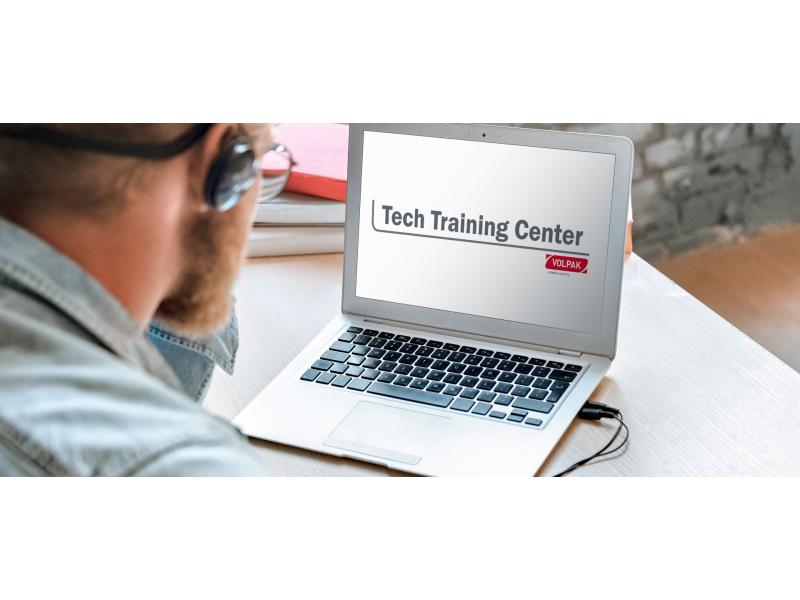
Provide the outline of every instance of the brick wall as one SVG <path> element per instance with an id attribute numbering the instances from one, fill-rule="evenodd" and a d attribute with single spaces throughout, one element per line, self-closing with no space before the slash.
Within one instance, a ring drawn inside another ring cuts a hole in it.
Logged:
<path id="1" fill-rule="evenodd" d="M 634 250 L 647 259 L 676 254 L 706 244 L 731 242 L 765 227 L 800 221 L 800 124 L 654 124 L 527 124 L 523 126 L 627 136 L 633 141 L 636 148 L 632 189 Z"/>

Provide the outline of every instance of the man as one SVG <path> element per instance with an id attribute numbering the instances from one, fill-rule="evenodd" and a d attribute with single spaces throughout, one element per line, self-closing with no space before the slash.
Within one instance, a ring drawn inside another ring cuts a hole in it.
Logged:
<path id="1" fill-rule="evenodd" d="M 0 475 L 262 475 L 265 470 L 244 439 L 231 425 L 206 413 L 197 403 L 205 393 L 215 363 L 231 372 L 237 343 L 236 324 L 232 316 L 231 288 L 242 259 L 258 192 L 257 160 L 270 146 L 268 127 L 221 124 L 99 125 L 0 125 Z"/>

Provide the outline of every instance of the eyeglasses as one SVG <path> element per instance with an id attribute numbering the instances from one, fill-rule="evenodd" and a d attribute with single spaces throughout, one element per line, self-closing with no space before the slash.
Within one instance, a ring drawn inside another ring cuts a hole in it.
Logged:
<path id="1" fill-rule="evenodd" d="M 286 146 L 280 143 L 273 143 L 261 162 L 262 184 L 259 200 L 261 202 L 271 200 L 277 197 L 283 190 L 290 177 L 293 167 L 297 164 L 294 160 L 290 151 Z"/>

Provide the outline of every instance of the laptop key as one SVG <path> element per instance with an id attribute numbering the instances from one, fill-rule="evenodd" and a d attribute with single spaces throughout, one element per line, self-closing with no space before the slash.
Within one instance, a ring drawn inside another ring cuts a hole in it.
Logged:
<path id="1" fill-rule="evenodd" d="M 353 379 L 347 386 L 348 389 L 353 389 L 357 391 L 364 391 L 370 386 L 372 382 L 368 380 L 362 379 Z"/>
<path id="2" fill-rule="evenodd" d="M 453 352 L 446 358 L 452 362 L 461 362 L 465 359 L 467 355 L 465 353 L 461 352 Z"/>
<path id="3" fill-rule="evenodd" d="M 399 364 L 394 370 L 395 373 L 401 375 L 407 375 L 412 371 L 413 367 L 411 365 L 403 364 Z"/>
<path id="4" fill-rule="evenodd" d="M 402 356 L 402 354 L 401 353 L 392 351 L 393 352 L 388 352 L 383 356 L 384 360 L 389 361 L 397 362 Z"/>
<path id="5" fill-rule="evenodd" d="M 533 370 L 533 365 L 521 363 L 518 363 L 514 369 L 514 373 L 524 374 L 528 374 Z"/>
<path id="6" fill-rule="evenodd" d="M 534 376 L 524 375 L 518 375 L 516 378 L 515 383 L 518 385 L 530 386 L 534 380 Z"/>
<path id="7" fill-rule="evenodd" d="M 379 332 L 377 330 L 371 329 L 365 329 L 362 333 L 365 335 L 370 336 L 374 336 L 378 335 Z"/>
<path id="8" fill-rule="evenodd" d="M 365 360 L 364 356 L 359 356 L 355 355 L 357 356 L 352 356 L 348 359 L 347 364 L 355 366 L 360 366 Z"/>
<path id="9" fill-rule="evenodd" d="M 515 362 L 523 363 L 527 362 L 528 358 L 526 356 L 520 355 L 512 355 L 511 360 Z"/>
<path id="10" fill-rule="evenodd" d="M 546 366 L 550 368 L 559 369 L 563 369 L 564 365 L 562 362 L 554 361 L 549 361 Z"/>
<path id="11" fill-rule="evenodd" d="M 448 366 L 446 370 L 449 372 L 456 373 L 460 373 L 464 371 L 467 367 L 465 364 L 461 363 L 453 363 Z"/>
<path id="12" fill-rule="evenodd" d="M 355 333 L 351 333 L 345 332 L 338 339 L 338 341 L 343 342 L 352 342 L 356 336 Z"/>
<path id="13" fill-rule="evenodd" d="M 434 381 L 440 381 L 446 374 L 444 371 L 434 370 L 427 375 L 427 379 Z"/>
<path id="14" fill-rule="evenodd" d="M 359 327 L 355 326 L 352 326 L 348 327 L 347 332 L 359 334 L 358 333 L 363 333 L 363 329 Z"/>
<path id="15" fill-rule="evenodd" d="M 549 403 L 527 398 L 516 398 L 513 403 L 512 407 L 546 414 L 552 411 L 553 405 Z"/>
<path id="16" fill-rule="evenodd" d="M 494 391 L 498 393 L 505 394 L 509 393 L 514 386 L 510 383 L 499 383 L 495 386 Z"/>
<path id="17" fill-rule="evenodd" d="M 473 354 L 478 350 L 474 347 L 466 346 L 461 346 L 459 350 L 464 353 L 469 354 Z"/>
<path id="18" fill-rule="evenodd" d="M 515 422 L 522 422 L 524 418 L 522 415 L 515 414 L 511 413 L 513 414 L 509 414 L 506 420 L 508 421 Z"/>
<path id="19" fill-rule="evenodd" d="M 371 340 L 372 338 L 369 336 L 362 335 L 358 335 L 352 340 L 351 341 L 355 344 L 360 345 L 364 345 L 368 344 Z"/>
<path id="20" fill-rule="evenodd" d="M 563 391 L 567 389 L 569 384 L 565 382 L 559 381 L 553 381 L 551 386 L 550 384 L 550 389 L 554 391 Z M 550 380 L 546 380 L 544 381 L 548 381 Z"/>
<path id="21" fill-rule="evenodd" d="M 460 386 L 454 385 L 446 385 L 441 392 L 447 395 L 458 396 L 462 389 Z"/>
<path id="22" fill-rule="evenodd" d="M 445 388 L 445 384 L 437 381 L 431 381 L 426 388 L 427 391 L 437 393 L 441 392 Z"/>
<path id="23" fill-rule="evenodd" d="M 511 395 L 518 396 L 522 396 L 522 397 L 526 396 L 531 392 L 531 388 L 527 386 L 517 385 L 511 390 Z"/>
<path id="24" fill-rule="evenodd" d="M 532 385 L 537 388 L 546 389 L 549 387 L 552 382 L 550 380 L 543 378 L 537 378 L 533 383 Z"/>
<path id="25" fill-rule="evenodd" d="M 416 378 L 418 379 L 414 379 L 410 385 L 411 388 L 418 389 L 424 389 L 430 382 L 426 379 L 420 378 Z"/>
<path id="26" fill-rule="evenodd" d="M 479 381 L 479 377 L 466 376 L 461 380 L 460 384 L 465 387 L 475 387 Z"/>
<path id="27" fill-rule="evenodd" d="M 518 364 L 510 360 L 503 360 L 498 364 L 497 369 L 503 371 L 512 371 Z"/>
<path id="28" fill-rule="evenodd" d="M 501 373 L 498 377 L 498 381 L 506 383 L 510 383 L 514 382 L 517 376 L 515 373 L 506 371 Z"/>
<path id="29" fill-rule="evenodd" d="M 444 349 L 450 351 L 454 351 L 458 350 L 460 346 L 457 344 L 450 343 L 446 343 L 445 345 L 444 343 Z"/>
<path id="30" fill-rule="evenodd" d="M 369 342 L 368 346 L 374 348 L 381 348 L 386 344 L 387 340 L 380 338 L 374 338 Z"/>
<path id="31" fill-rule="evenodd" d="M 488 368 L 483 370 L 481 374 L 481 378 L 486 379 L 496 379 L 500 375 L 500 371 L 493 369 Z"/>
<path id="32" fill-rule="evenodd" d="M 434 349 L 428 346 L 421 346 L 416 350 L 415 354 L 419 356 L 427 357 L 431 355 L 433 353 Z"/>
<path id="33" fill-rule="evenodd" d="M 411 343 L 405 343 L 400 349 L 400 351 L 407 354 L 411 354 L 415 352 L 418 348 L 419 346 L 415 344 Z"/>
<path id="34" fill-rule="evenodd" d="M 548 397 L 548 392 L 542 389 L 534 388 L 527 397 L 538 400 L 543 400 Z"/>
<path id="35" fill-rule="evenodd" d="M 494 358 L 488 358 L 489 357 L 482 359 L 484 360 L 480 363 L 482 367 L 493 368 L 499 363 L 499 360 Z"/>
<path id="36" fill-rule="evenodd" d="M 327 384 L 331 382 L 338 375 L 328 372 L 324 372 L 319 375 L 314 382 L 321 384 Z"/>
<path id="37" fill-rule="evenodd" d="M 401 387 L 378 382 L 374 382 L 366 392 L 378 395 L 444 408 L 448 406 L 452 400 L 452 397 L 417 389 L 413 389 L 413 385 L 410 387 Z"/>
<path id="38" fill-rule="evenodd" d="M 392 339 L 394 338 L 394 334 L 387 332 L 380 332 L 379 334 L 379 338 L 386 339 Z"/>
<path id="39" fill-rule="evenodd" d="M 391 351 L 395 351 L 399 350 L 402 346 L 403 345 L 402 343 L 395 340 L 394 340 L 387 342 L 387 344 L 383 347 L 386 349 Z"/>
<path id="40" fill-rule="evenodd" d="M 329 350 L 322 354 L 321 358 L 328 361 L 335 362 L 345 362 L 349 358 L 349 354 L 342 352 L 333 350 Z"/>
<path id="41" fill-rule="evenodd" d="M 524 417 L 528 415 L 528 411 L 517 409 L 512 409 L 510 414 L 519 415 Z"/>
<path id="42" fill-rule="evenodd" d="M 482 357 L 476 354 L 472 354 L 474 355 L 470 355 L 465 358 L 464 362 L 469 365 L 477 365 L 483 360 Z"/>
<path id="43" fill-rule="evenodd" d="M 481 379 L 477 385 L 476 387 L 479 389 L 484 390 L 491 390 L 494 386 L 496 382 L 491 380 L 485 379 Z"/>
<path id="44" fill-rule="evenodd" d="M 573 372 L 562 370 L 557 369 L 553 369 L 549 375 L 549 378 L 555 380 L 569 382 L 574 381 L 577 375 Z"/>
<path id="45" fill-rule="evenodd" d="M 405 354 L 399 358 L 398 361 L 402 364 L 407 364 L 412 365 L 417 359 L 416 355 L 410 354 Z"/>
<path id="46" fill-rule="evenodd" d="M 475 376 L 480 375 L 481 371 L 482 373 L 483 368 L 478 366 L 469 366 L 465 369 L 464 374 L 470 376 Z"/>
<path id="47" fill-rule="evenodd" d="M 381 358 L 386 354 L 386 350 L 375 348 L 377 349 L 373 349 L 366 355 L 370 358 Z"/>
<path id="48" fill-rule="evenodd" d="M 506 394 L 501 394 L 495 399 L 494 403 L 498 405 L 507 406 L 514 400 L 514 396 Z"/>
<path id="49" fill-rule="evenodd" d="M 360 377 L 365 370 L 364 368 L 356 366 L 350 366 L 345 373 L 347 375 L 353 377 Z"/>
<path id="50" fill-rule="evenodd" d="M 475 403 L 474 401 L 466 398 L 461 397 L 454 400 L 454 401 L 450 407 L 451 409 L 460 411 L 464 412 L 468 412 L 472 408 Z"/>
<path id="51" fill-rule="evenodd" d="M 537 367 L 533 370 L 532 374 L 537 377 L 547 377 L 550 371 L 550 369 L 549 368 L 541 367 Z"/>
<path id="52" fill-rule="evenodd" d="M 573 364 L 566 364 L 564 368 L 565 370 L 575 372 L 579 372 L 582 370 L 582 366 Z"/>
<path id="53" fill-rule="evenodd" d="M 511 358 L 511 354 L 506 352 L 499 351 L 495 351 L 497 352 L 494 352 L 494 357 L 499 359 L 502 360 L 506 360 Z"/>
<path id="54" fill-rule="evenodd" d="M 377 378 L 379 376 L 380 372 L 374 369 L 367 369 L 362 373 L 361 377 L 364 379 L 373 380 Z"/>
<path id="55" fill-rule="evenodd" d="M 429 340 L 426 344 L 426 346 L 433 348 L 440 348 L 444 345 L 443 344 L 442 342 L 433 340 Z"/>
<path id="56" fill-rule="evenodd" d="M 478 402 L 471 412 L 478 415 L 486 415 L 491 409 L 493 405 L 483 402 Z"/>
<path id="57" fill-rule="evenodd" d="M 411 342 L 412 344 L 421 345 L 425 344 L 427 341 L 426 339 L 418 337 L 412 337 Z"/>
<path id="58" fill-rule="evenodd" d="M 533 426 L 538 426 L 542 424 L 542 420 L 535 418 L 531 417 L 524 420 L 525 424 Z"/>
<path id="59" fill-rule="evenodd" d="M 348 376 L 344 375 L 337 375 L 331 383 L 332 386 L 339 387 L 344 387 L 350 382 L 352 378 Z"/>
<path id="60" fill-rule="evenodd" d="M 398 363 L 390 361 L 383 361 L 378 368 L 378 370 L 383 371 L 393 371 L 398 365 Z"/>
<path id="61" fill-rule="evenodd" d="M 431 355 L 432 358 L 437 359 L 444 359 L 448 357 L 450 353 L 449 351 L 442 349 L 436 349 Z"/>
<path id="62" fill-rule="evenodd" d="M 330 361 L 326 360 L 318 359 L 312 366 L 312 368 L 322 371 L 328 370 L 334 363 Z"/>
<path id="63" fill-rule="evenodd" d="M 348 369 L 348 365 L 347 365 L 343 363 L 336 363 L 331 367 L 330 371 L 334 373 L 339 374 L 343 373 Z"/>
<path id="64" fill-rule="evenodd" d="M 353 354 L 361 356 L 366 355 L 369 351 L 369 350 L 368 346 L 364 345 L 357 345 L 351 352 L 351 354 Z"/>
<path id="65" fill-rule="evenodd" d="M 557 402 L 562 396 L 564 392 L 563 390 L 558 390 L 554 391 L 551 391 L 549 395 L 547 397 L 547 401 L 553 403 Z"/>
<path id="66" fill-rule="evenodd" d="M 492 402 L 496 396 L 495 392 L 485 391 L 481 391 L 478 395 L 477 400 L 485 402 Z"/>
<path id="67" fill-rule="evenodd" d="M 362 364 L 363 367 L 373 369 L 380 365 L 381 361 L 376 358 L 367 358 Z"/>
<path id="68" fill-rule="evenodd" d="M 419 367 L 431 367 L 432 363 L 433 363 L 433 359 L 424 357 L 419 357 L 421 358 L 417 358 L 416 362 L 414 364 Z"/>
<path id="69" fill-rule="evenodd" d="M 405 343 L 410 341 L 410 336 L 404 335 L 395 335 L 395 340 Z"/>
<path id="70" fill-rule="evenodd" d="M 460 394 L 460 396 L 468 399 L 472 399 L 476 397 L 478 394 L 478 390 L 474 388 L 463 388 Z"/>
<path id="71" fill-rule="evenodd" d="M 491 411 L 489 414 L 490 417 L 499 419 L 503 419 L 506 417 L 506 413 L 501 411 Z"/>
<path id="72" fill-rule="evenodd" d="M 547 362 L 545 360 L 537 358 L 529 358 L 528 363 L 532 365 L 539 366 L 543 365 Z"/>
<path id="73" fill-rule="evenodd" d="M 493 351 L 485 349 L 480 349 L 477 351 L 477 355 L 483 357 L 490 357 L 493 355 Z"/>
<path id="74" fill-rule="evenodd" d="M 436 360 L 431 364 L 431 368 L 435 370 L 446 370 L 450 363 L 448 361 L 442 360 Z"/>
<path id="75" fill-rule="evenodd" d="M 400 376 L 399 376 L 392 382 L 394 385 L 405 386 L 409 385 L 413 380 L 413 378 L 409 376 L 404 375 Z"/>
<path id="76" fill-rule="evenodd" d="M 313 381 L 322 373 L 314 368 L 310 368 L 301 376 L 301 380 L 306 381 Z"/>
<path id="77" fill-rule="evenodd" d="M 377 381 L 385 383 L 389 383 L 393 382 L 397 375 L 393 373 L 383 372 L 377 379 Z"/>
<path id="78" fill-rule="evenodd" d="M 454 373 L 449 373 L 443 378 L 442 382 L 449 384 L 458 384 L 462 377 L 460 374 Z"/>
<path id="79" fill-rule="evenodd" d="M 416 367 L 411 371 L 410 375 L 411 375 L 416 378 L 422 378 L 426 377 L 429 372 L 429 369 L 421 367 Z"/>

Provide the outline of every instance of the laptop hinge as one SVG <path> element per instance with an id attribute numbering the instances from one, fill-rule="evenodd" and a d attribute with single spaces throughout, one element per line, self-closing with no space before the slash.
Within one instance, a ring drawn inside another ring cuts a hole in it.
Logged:
<path id="1" fill-rule="evenodd" d="M 557 352 L 558 354 L 563 355 L 574 357 L 579 357 L 583 354 L 581 352 L 563 349 L 558 349 Z"/>

